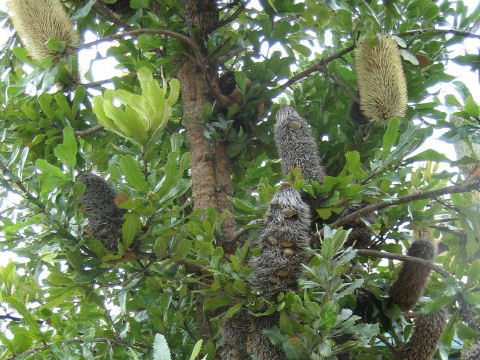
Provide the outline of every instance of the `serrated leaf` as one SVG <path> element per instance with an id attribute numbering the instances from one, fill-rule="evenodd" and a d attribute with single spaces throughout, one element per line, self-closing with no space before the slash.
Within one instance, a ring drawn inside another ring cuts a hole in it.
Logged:
<path id="1" fill-rule="evenodd" d="M 64 140 L 62 144 L 57 145 L 57 147 L 53 150 L 58 159 L 72 170 L 76 164 L 77 146 L 75 137 L 73 131 L 72 127 L 66 127 L 63 132 L 64 136 Z"/>
<path id="2" fill-rule="evenodd" d="M 153 347 L 153 360 L 171 360 L 171 356 L 170 349 L 165 338 L 162 334 L 156 334 L 155 337 Z"/>

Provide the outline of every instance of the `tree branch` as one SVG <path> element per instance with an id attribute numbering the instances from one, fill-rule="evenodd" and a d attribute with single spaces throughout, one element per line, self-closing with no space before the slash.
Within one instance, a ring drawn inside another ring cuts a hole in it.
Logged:
<path id="1" fill-rule="evenodd" d="M 77 87 L 82 86 L 85 88 L 94 88 L 108 83 L 112 83 L 115 78 L 120 79 L 129 78 L 133 78 L 137 77 L 137 73 L 130 73 L 126 75 L 121 77 L 115 77 L 107 79 L 86 83 L 80 84 L 82 83 L 75 84 L 64 89 L 66 92 L 71 91 L 76 89 Z"/>
<path id="2" fill-rule="evenodd" d="M 309 68 L 303 71 L 289 79 L 286 83 L 280 86 L 281 89 L 285 89 L 296 82 L 300 80 L 317 71 L 321 71 L 328 63 L 335 59 L 339 58 L 355 49 L 356 44 L 353 44 L 345 49 L 344 49 L 339 52 L 321 60 L 316 64 Z"/>
<path id="3" fill-rule="evenodd" d="M 326 66 L 323 71 L 327 73 L 330 78 L 340 87 L 349 95 L 352 100 L 358 103 L 360 103 L 360 100 L 358 96 L 349 88 L 339 79 L 329 72 L 327 71 Z"/>
<path id="4" fill-rule="evenodd" d="M 449 272 L 443 269 L 436 265 L 431 261 L 420 258 L 405 255 L 401 254 L 396 254 L 380 251 L 368 249 L 358 249 L 357 254 L 361 256 L 381 258 L 395 259 L 396 260 L 407 261 L 421 265 L 422 265 L 440 274 L 445 277 L 452 277 L 453 275 Z"/>
<path id="5" fill-rule="evenodd" d="M 79 131 L 75 131 L 74 134 L 79 137 L 92 134 L 99 131 L 104 129 L 104 126 L 102 125 L 97 125 L 93 127 L 85 130 Z"/>
<path id="6" fill-rule="evenodd" d="M 95 338 L 89 341 L 86 341 L 82 339 L 76 339 L 64 340 L 62 343 L 66 345 L 71 344 L 102 343 L 115 343 L 120 345 L 133 346 L 149 350 L 151 350 L 152 346 L 139 343 L 131 344 L 124 340 L 119 339 L 99 338 Z M 6 360 L 22 359 L 28 356 L 33 355 L 41 351 L 48 350 L 52 346 L 56 344 L 52 343 L 50 344 L 46 344 L 37 348 L 32 349 L 11 357 Z"/>
<path id="7" fill-rule="evenodd" d="M 429 28 L 425 28 L 423 29 L 417 29 L 409 30 L 399 33 L 398 33 L 394 35 L 401 36 L 406 36 L 415 34 L 419 33 L 434 32 L 440 34 L 450 34 L 458 36 L 467 37 L 471 37 L 480 39 L 480 34 L 476 34 L 468 31 L 455 29 L 445 29 Z"/>
<path id="8" fill-rule="evenodd" d="M 354 220 L 372 212 L 386 208 L 419 200 L 429 199 L 448 194 L 451 194 L 467 192 L 479 187 L 480 183 L 480 179 L 478 178 L 464 183 L 435 190 L 403 196 L 393 201 L 384 201 L 372 204 L 362 208 L 336 221 L 329 225 L 331 227 L 338 227 L 349 223 Z M 323 230 L 321 230 L 319 234 L 323 234 Z"/>
<path id="9" fill-rule="evenodd" d="M 108 20 L 115 24 L 128 30 L 133 28 L 127 23 L 122 20 L 102 2 L 98 1 L 93 6 L 94 9 Z"/>
<path id="10" fill-rule="evenodd" d="M 140 29 L 138 30 L 134 30 L 121 33 L 109 36 L 87 43 L 82 46 L 84 47 L 88 47 L 96 45 L 100 43 L 109 41 L 118 40 L 123 38 L 129 36 L 135 37 L 143 34 L 162 35 L 169 37 L 175 38 L 180 40 L 193 47 L 193 42 L 189 37 L 179 33 L 170 30 L 160 29 Z"/>
<path id="11" fill-rule="evenodd" d="M 220 21 L 219 22 L 216 28 L 217 29 L 222 27 L 232 22 L 244 11 L 246 4 L 247 3 L 242 2 L 235 12 L 229 17 Z"/>

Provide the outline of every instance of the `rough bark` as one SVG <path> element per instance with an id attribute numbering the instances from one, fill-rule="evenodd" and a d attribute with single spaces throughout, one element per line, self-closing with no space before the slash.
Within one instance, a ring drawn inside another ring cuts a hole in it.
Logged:
<path id="1" fill-rule="evenodd" d="M 192 180 L 192 192 L 194 200 L 194 209 L 204 210 L 210 208 L 215 208 L 219 216 L 225 209 L 228 213 L 222 225 L 222 236 L 220 242 L 227 252 L 233 250 L 230 241 L 234 234 L 233 221 L 231 214 L 233 207 L 228 198 L 232 190 L 231 178 L 226 150 L 226 144 L 222 142 L 216 144 L 212 141 L 205 138 L 203 134 L 204 126 L 202 118 L 203 110 L 207 102 L 208 89 L 202 74 L 193 62 L 187 62 L 182 68 L 178 75 L 182 91 L 183 113 L 187 144 L 190 152 L 190 164 Z"/>

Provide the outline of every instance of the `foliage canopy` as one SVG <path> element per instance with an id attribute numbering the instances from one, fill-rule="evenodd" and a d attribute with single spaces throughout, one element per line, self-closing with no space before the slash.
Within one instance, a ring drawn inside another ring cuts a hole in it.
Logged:
<path id="1" fill-rule="evenodd" d="M 32 59 L 13 31 L 0 54 L 0 250 L 13 259 L 0 270 L 0 359 L 214 359 L 222 342 L 219 330 L 222 321 L 247 309 L 252 316 L 277 316 L 279 321 L 262 332 L 291 359 L 393 359 L 392 349 L 407 342 L 417 317 L 447 308 L 450 315 L 435 359 L 459 359 L 461 349 L 470 347 L 480 337 L 480 199 L 476 174 L 455 172 L 440 164 L 470 168 L 479 161 L 475 148 L 480 141 L 480 110 L 466 86 L 444 71 L 448 60 L 480 71 L 478 54 L 453 55 L 452 48 L 478 38 L 480 6 L 469 10 L 462 1 L 439 0 L 373 1 L 315 1 L 265 0 L 247 2 L 218 0 L 220 23 L 206 35 L 197 23 L 190 24 L 180 1 L 165 0 L 91 1 L 62 1 L 83 40 L 87 32 L 112 43 L 105 55 L 97 50 L 96 59 L 113 56 L 124 75 L 104 82 L 92 78 L 91 64 L 81 64 L 78 76 L 75 54 L 62 54 L 65 45 L 51 38 L 46 46 L 59 56 L 40 60 Z M 304 266 L 297 290 L 265 297 L 250 288 L 250 258 L 261 255 L 256 243 L 266 211 L 282 180 L 290 181 L 311 205 L 313 215 L 311 260 Z M 353 49 L 358 40 L 374 43 L 387 33 L 398 43 L 408 87 L 407 115 L 378 124 L 352 122 L 349 112 L 358 90 Z M 272 132 L 279 103 L 289 103 L 310 123 L 327 175 L 322 184 L 305 182 L 295 169 L 283 179 Z M 386 290 L 400 270 L 393 260 L 381 260 L 387 252 L 394 258 L 411 246 L 413 230 L 427 232 L 438 242 L 437 265 L 413 313 L 404 313 L 389 301 Z M 115 204 L 126 211 L 117 253 L 111 252 L 86 232 L 87 218 L 79 200 L 86 187 L 75 179 L 79 174 L 92 172 L 106 178 L 118 193 Z M 198 156 L 195 141 L 207 141 L 214 157 L 223 151 L 229 161 L 215 160 L 214 197 L 222 193 L 228 204 L 217 199 L 213 206 L 199 204 L 196 190 L 212 185 L 196 169 L 211 158 Z M 354 216 L 370 233 L 366 251 L 352 247 L 342 217 L 353 204 L 360 210 Z M 465 144 L 461 159 L 454 161 L 440 151 L 420 147 L 441 132 L 443 142 Z M 197 65 L 204 88 L 198 87 L 203 103 L 186 97 L 191 84 L 178 73 L 189 62 Z M 230 101 L 216 91 L 215 80 L 232 70 L 240 101 Z M 454 85 L 457 92 L 443 96 L 439 90 L 447 83 Z M 366 308 L 359 310 L 360 296 L 368 292 L 371 300 Z M 5 28 L 14 29 L 7 14 L 0 13 Z M 98 42 L 79 46 L 94 48 Z"/>

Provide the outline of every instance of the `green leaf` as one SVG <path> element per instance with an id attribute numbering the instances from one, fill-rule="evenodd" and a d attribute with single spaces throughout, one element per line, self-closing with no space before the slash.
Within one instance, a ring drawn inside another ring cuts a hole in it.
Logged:
<path id="1" fill-rule="evenodd" d="M 197 341 L 192 351 L 192 353 L 190 357 L 190 360 L 195 360 L 196 358 L 200 353 L 202 347 L 203 341 L 202 339 L 201 339 Z"/>
<path id="2" fill-rule="evenodd" d="M 144 180 L 141 168 L 139 162 L 135 160 L 132 156 L 126 155 L 121 158 L 120 163 L 121 168 L 129 185 L 143 193 L 147 193 L 149 189 L 148 183 Z"/>
<path id="3" fill-rule="evenodd" d="M 399 134 L 400 120 L 399 118 L 393 118 L 388 121 L 388 125 L 385 133 L 383 139 L 383 148 L 384 156 L 385 156 L 389 154 L 392 147 L 395 143 Z"/>
<path id="4" fill-rule="evenodd" d="M 171 356 L 170 349 L 165 338 L 162 334 L 156 334 L 155 337 L 153 347 L 153 360 L 171 360 Z"/>
<path id="5" fill-rule="evenodd" d="M 73 131 L 72 127 L 66 127 L 63 132 L 64 136 L 64 140 L 62 144 L 57 145 L 57 146 L 54 150 L 55 154 L 60 161 L 69 167 L 69 169 L 73 170 L 76 164 L 77 146 L 75 137 Z"/>
<path id="6" fill-rule="evenodd" d="M 228 297 L 209 297 L 205 299 L 203 306 L 204 310 L 212 310 L 229 305 L 232 301 L 232 298 Z"/>
<path id="7" fill-rule="evenodd" d="M 62 170 L 48 163 L 46 160 L 42 159 L 38 159 L 37 161 L 36 159 L 35 165 L 42 173 L 47 174 L 50 176 L 58 178 L 64 180 L 66 183 L 67 179 L 65 175 L 66 174 L 63 174 Z"/>
<path id="8" fill-rule="evenodd" d="M 465 102 L 464 111 L 468 113 L 471 116 L 477 119 L 480 117 L 480 108 L 476 102 L 474 101 L 472 96 L 470 95 L 466 98 Z"/>
<path id="9" fill-rule="evenodd" d="M 122 227 L 122 241 L 125 249 L 129 248 L 133 241 L 137 232 L 142 228 L 142 224 L 137 214 L 131 213 L 125 214 L 125 221 Z"/>

